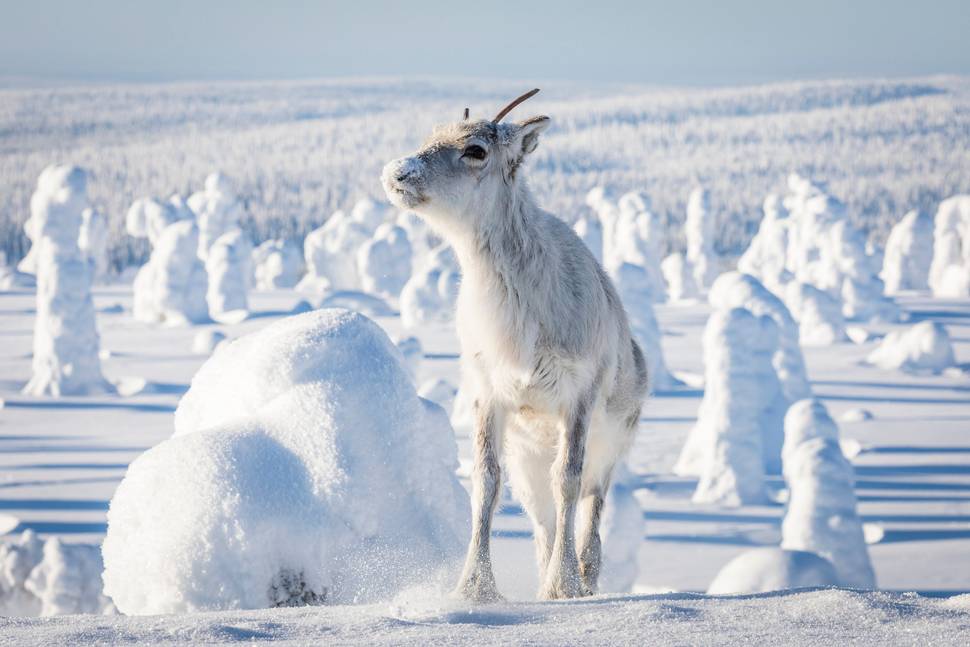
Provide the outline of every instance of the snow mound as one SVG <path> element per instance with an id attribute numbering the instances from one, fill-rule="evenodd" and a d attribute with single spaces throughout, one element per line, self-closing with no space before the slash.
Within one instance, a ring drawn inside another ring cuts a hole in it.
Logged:
<path id="1" fill-rule="evenodd" d="M 416 383 L 420 368 L 424 358 L 423 347 L 419 338 L 412 336 L 407 336 L 396 341 L 395 344 L 404 359 L 404 364 L 412 380 Z"/>
<path id="2" fill-rule="evenodd" d="M 422 383 L 418 390 L 420 396 L 437 404 L 446 412 L 450 414 L 453 408 L 455 398 L 457 394 L 457 389 L 447 380 L 440 378 L 433 378 Z"/>
<path id="3" fill-rule="evenodd" d="M 222 331 L 211 329 L 204 329 L 196 333 L 194 337 L 191 349 L 194 354 L 201 355 L 211 355 L 222 341 L 226 340 L 226 335 Z"/>
<path id="4" fill-rule="evenodd" d="M 870 410 L 862 408 L 853 408 L 845 411 L 840 417 L 840 422 L 852 423 L 868 421 L 873 419 L 873 414 Z"/>
<path id="5" fill-rule="evenodd" d="M 840 580 L 832 564 L 824 558 L 809 552 L 776 548 L 760 548 L 743 552 L 725 565 L 717 574 L 707 590 L 708 595 L 743 594 L 751 594 L 800 588 L 838 586 Z"/>
<path id="6" fill-rule="evenodd" d="M 950 338 L 944 326 L 938 322 L 923 321 L 905 330 L 896 330 L 888 333 L 879 345 L 867 356 L 866 361 L 882 369 L 939 373 L 955 364 L 954 352 Z"/>
<path id="7" fill-rule="evenodd" d="M 115 609 L 110 600 L 102 594 L 101 572 L 102 568 L 101 554 L 97 546 L 81 544 L 65 544 L 55 537 L 42 540 L 28 529 L 21 536 L 10 541 L 0 542 L 0 616 L 47 616 L 84 613 L 93 614 L 113 613 Z"/>
<path id="8" fill-rule="evenodd" d="M 256 289 L 267 290 L 278 288 L 292 288 L 296 286 L 304 271 L 303 259 L 298 248 L 293 244 L 284 240 L 275 239 L 263 242 L 253 251 L 251 262 L 253 269 Z"/>
<path id="9" fill-rule="evenodd" d="M 309 233 L 304 240 L 304 252 L 307 269 L 307 274 L 298 285 L 298 289 L 305 292 L 321 294 L 331 290 L 343 290 L 356 291 L 361 289 L 361 283 L 357 268 L 357 252 L 370 238 L 373 231 L 359 221 L 339 210 L 331 215 L 324 225 Z"/>
<path id="10" fill-rule="evenodd" d="M 371 317 L 382 317 L 393 316 L 397 313 L 383 300 L 376 296 L 353 290 L 341 290 L 329 294 L 321 301 L 320 308 L 343 308 L 353 310 Z"/>
<path id="11" fill-rule="evenodd" d="M 841 585 L 867 589 L 875 588 L 875 577 L 866 546 L 862 522 L 857 513 L 852 466 L 843 454 L 838 439 L 838 428 L 823 405 L 815 400 L 802 400 L 792 405 L 785 418 L 784 476 L 790 493 L 786 514 L 782 524 L 782 548 L 812 552 L 828 559 L 835 567 Z"/>
<path id="12" fill-rule="evenodd" d="M 926 290 L 928 286 L 928 279 L 933 257 L 933 220 L 922 211 L 914 210 L 907 213 L 900 222 L 893 227 L 887 240 L 880 277 L 884 281 L 886 294 L 896 294 L 905 290 Z"/>
<path id="13" fill-rule="evenodd" d="M 454 475 L 458 451 L 444 411 L 417 396 L 396 348 L 376 324 L 357 313 L 332 308 L 289 317 L 230 343 L 203 364 L 175 413 L 175 435 L 134 460 L 111 502 L 103 550 L 105 590 L 125 614 L 146 614 L 263 607 L 313 602 L 342 603 L 383 599 L 447 566 L 459 566 L 469 525 L 468 496 Z"/>
<path id="14" fill-rule="evenodd" d="M 784 286 L 792 277 L 787 268 L 787 259 L 790 221 L 789 213 L 778 195 L 770 194 L 763 203 L 764 216 L 759 226 L 758 231 L 747 249 L 738 261 L 737 267 L 739 271 L 757 278 L 774 293 L 780 294 Z"/>
<path id="15" fill-rule="evenodd" d="M 218 322 L 234 323 L 244 320 L 249 314 L 247 293 L 251 268 L 252 244 L 247 236 L 239 229 L 234 229 L 225 233 L 212 243 L 205 259 L 205 266 L 208 277 L 208 285 L 206 296 L 210 316 Z"/>
<path id="16" fill-rule="evenodd" d="M 219 238 L 225 234 L 239 227 L 239 221 L 242 214 L 242 205 L 236 196 L 233 184 L 229 178 L 220 172 L 210 174 L 206 179 L 203 190 L 192 194 L 187 201 L 187 205 L 196 216 L 199 229 L 198 252 L 199 258 L 206 262 L 209 251 Z"/>
<path id="17" fill-rule="evenodd" d="M 625 463 L 621 463 L 615 468 L 610 489 L 605 500 L 601 518 L 602 558 L 601 572 L 598 584 L 601 592 L 626 593 L 632 590 L 639 573 L 638 554 L 644 538 L 644 518 L 642 509 L 634 495 L 636 488 L 633 477 Z"/>

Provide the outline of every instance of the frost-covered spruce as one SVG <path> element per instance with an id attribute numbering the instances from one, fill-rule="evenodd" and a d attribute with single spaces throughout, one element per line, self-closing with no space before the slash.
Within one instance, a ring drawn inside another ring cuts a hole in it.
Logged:
<path id="1" fill-rule="evenodd" d="M 148 238 L 150 245 L 154 248 L 164 229 L 169 225 L 181 220 L 195 220 L 195 214 L 189 209 L 180 196 L 175 195 L 168 202 L 163 203 L 153 198 L 144 198 L 136 200 L 129 209 L 126 215 L 126 230 L 129 235 L 136 238 Z"/>
<path id="2" fill-rule="evenodd" d="M 848 340 L 840 302 L 827 293 L 809 284 L 791 280 L 785 287 L 783 294 L 786 305 L 799 324 L 798 333 L 799 343 L 804 346 L 825 346 Z"/>
<path id="3" fill-rule="evenodd" d="M 679 473 L 697 473 L 699 481 L 692 500 L 697 503 L 714 503 L 729 506 L 757 503 L 765 501 L 763 445 L 766 424 L 774 424 L 770 411 L 782 391 L 771 360 L 778 347 L 778 327 L 769 316 L 758 316 L 741 307 L 713 311 L 705 328 L 703 339 L 705 374 L 705 389 L 696 424 L 690 433 L 675 470 Z"/>
<path id="4" fill-rule="evenodd" d="M 330 291 L 359 290 L 361 283 L 357 268 L 357 252 L 370 238 L 372 232 L 363 224 L 342 211 L 337 211 L 330 216 L 326 223 L 306 236 L 304 243 L 304 251 L 307 268 L 307 274 L 297 287 L 299 291 L 322 294 Z"/>
<path id="5" fill-rule="evenodd" d="M 685 235 L 687 243 L 687 259 L 692 265 L 696 283 L 703 290 L 709 288 L 718 274 L 719 259 L 714 247 L 717 234 L 715 217 L 711 209 L 709 191 L 702 187 L 697 187 L 691 193 L 688 200 L 685 227 Z"/>
<path id="6" fill-rule="evenodd" d="M 658 217 L 650 212 L 650 198 L 641 192 L 630 192 L 621 197 L 618 205 L 619 211 L 614 227 L 613 238 L 613 254 L 606 268 L 611 271 L 622 263 L 628 263 L 644 268 L 649 284 L 648 288 L 655 302 L 662 302 L 666 300 L 666 288 L 660 262 L 662 251 L 662 226 Z"/>
<path id="7" fill-rule="evenodd" d="M 204 263 L 208 277 L 206 297 L 210 316 L 217 321 L 236 322 L 245 319 L 248 315 L 248 279 L 251 275 L 251 257 L 253 249 L 248 236 L 238 229 L 223 234 L 210 247 Z"/>
<path id="8" fill-rule="evenodd" d="M 586 193 L 585 203 L 595 214 L 600 223 L 602 231 L 602 253 L 601 264 L 605 267 L 616 264 L 614 259 L 617 253 L 616 226 L 619 215 L 619 208 L 617 204 L 618 197 L 611 187 L 597 186 Z"/>
<path id="9" fill-rule="evenodd" d="M 108 240 L 107 221 L 103 214 L 91 208 L 87 208 L 82 213 L 82 219 L 78 241 L 79 248 L 90 268 L 92 282 L 103 280 L 107 275 L 108 269 L 107 238 Z"/>
<path id="10" fill-rule="evenodd" d="M 446 323 L 453 320 L 460 279 L 460 271 L 451 248 L 446 245 L 441 245 L 429 254 L 423 267 L 415 271 L 402 290 L 400 297 L 400 307 L 401 321 L 405 328 L 412 329 L 430 323 Z"/>
<path id="11" fill-rule="evenodd" d="M 77 243 L 83 212 L 88 206 L 86 194 L 87 176 L 84 170 L 73 166 L 48 166 L 41 174 L 31 201 L 31 217 L 36 250 L 37 301 L 33 343 L 32 377 L 23 392 L 32 395 L 80 395 L 110 391 L 111 387 L 102 375 L 99 354 L 100 345 L 91 293 L 91 270 Z"/>
<path id="12" fill-rule="evenodd" d="M 573 228 L 579 238 L 583 241 L 600 264 L 603 265 L 604 236 L 603 227 L 598 217 L 593 213 L 585 213 L 574 223 Z"/>
<path id="13" fill-rule="evenodd" d="M 363 291 L 379 296 L 392 302 L 397 301 L 404 286 L 411 277 L 413 255 L 407 232 L 402 228 L 392 223 L 385 223 L 378 226 L 372 238 L 359 249 L 357 255 L 357 269 Z"/>
<path id="14" fill-rule="evenodd" d="M 895 294 L 905 290 L 927 290 L 929 273 L 933 257 L 933 221 L 928 215 L 918 209 L 909 212 L 893 227 L 888 238 L 883 258 L 881 278 L 884 282 L 886 294 Z"/>
<path id="15" fill-rule="evenodd" d="M 42 540 L 30 529 L 19 536 L 0 542 L 0 616 L 48 616 L 74 614 L 106 614 L 115 612 L 114 604 L 102 594 L 101 573 L 103 569 L 100 547 L 87 544 L 64 544 L 59 538 L 53 537 Z"/>
<path id="16" fill-rule="evenodd" d="M 909 372 L 927 372 L 938 373 L 955 364 L 955 358 L 952 343 L 945 327 L 937 322 L 923 321 L 907 329 L 890 331 L 867 357 L 866 362 L 887 370 L 901 370 Z"/>
<path id="17" fill-rule="evenodd" d="M 199 242 L 198 255 L 205 262 L 210 249 L 221 236 L 239 227 L 239 221 L 242 214 L 242 206 L 236 195 L 234 187 L 230 179 L 219 171 L 209 175 L 205 180 L 204 189 L 192 194 L 187 201 L 188 207 L 195 213 L 199 229 Z"/>
<path id="18" fill-rule="evenodd" d="M 192 219 L 176 219 L 155 234 L 154 248 L 148 262 L 141 268 L 136 276 L 133 287 L 134 296 L 133 315 L 136 320 L 152 323 L 163 323 L 167 325 L 185 325 L 209 321 L 208 306 L 206 298 L 208 279 L 206 269 L 197 255 L 199 231 Z"/>
<path id="19" fill-rule="evenodd" d="M 636 487 L 633 477 L 625 463 L 620 463 L 615 470 L 610 490 L 606 498 L 602 514 L 601 529 L 603 545 L 603 561 L 600 579 L 600 590 L 604 592 L 627 593 L 632 590 L 639 573 L 638 552 L 643 543 L 644 529 L 644 521 L 643 510 L 634 495 Z"/>
<path id="20" fill-rule="evenodd" d="M 206 610 L 255 608 L 308 603 L 359 603 L 389 599 L 405 588 L 424 582 L 459 559 L 469 532 L 469 497 L 456 477 L 457 449 L 443 409 L 418 397 L 397 350 L 378 325 L 358 313 L 333 308 L 288 317 L 238 339 L 216 352 L 200 369 L 175 413 L 175 435 L 141 455 L 132 463 L 112 499 L 103 547 L 105 592 L 125 614 L 181 613 Z"/>
<path id="21" fill-rule="evenodd" d="M 671 373 L 665 363 L 661 343 L 661 331 L 653 309 L 653 304 L 656 300 L 651 291 L 651 282 L 646 271 L 643 267 L 629 263 L 623 263 L 611 270 L 610 275 L 626 311 L 633 336 L 643 350 L 652 388 L 661 390 L 668 389 L 681 383 Z"/>
<path id="22" fill-rule="evenodd" d="M 393 214 L 393 209 L 386 203 L 380 203 L 375 201 L 370 198 L 364 198 L 357 201 L 351 210 L 350 218 L 362 225 L 369 233 L 373 234 L 380 226 L 388 221 Z"/>
<path id="23" fill-rule="evenodd" d="M 694 275 L 692 266 L 683 253 L 676 252 L 665 258 L 661 264 L 661 268 L 667 287 L 668 298 L 673 302 L 693 301 L 701 296 Z"/>
<path id="24" fill-rule="evenodd" d="M 8 266 L 6 254 L 0 249 L 0 290 L 11 290 L 21 288 L 36 288 L 36 277 L 13 267 Z"/>
<path id="25" fill-rule="evenodd" d="M 942 201 L 935 216 L 934 231 L 933 258 L 928 280 L 934 296 L 957 298 L 970 296 L 970 195 L 957 195 Z"/>
<path id="26" fill-rule="evenodd" d="M 788 211 L 778 195 L 770 194 L 763 203 L 764 216 L 759 226 L 758 231 L 747 249 L 738 261 L 737 270 L 755 277 L 770 290 L 777 294 L 781 294 L 785 284 L 790 280 L 791 275 L 787 268 L 787 260 L 790 219 Z"/>
<path id="27" fill-rule="evenodd" d="M 812 552 L 824 557 L 833 564 L 843 586 L 868 589 L 875 588 L 875 578 L 864 539 L 862 523 L 857 513 L 852 465 L 843 456 L 838 440 L 838 429 L 823 404 L 816 400 L 802 400 L 792 405 L 785 418 L 784 476 L 790 493 L 782 530 L 782 548 Z"/>
<path id="28" fill-rule="evenodd" d="M 265 241 L 255 248 L 252 253 L 251 264 L 253 271 L 255 288 L 262 290 L 267 290 L 281 288 L 293 288 L 299 283 L 304 271 L 303 258 L 298 247 L 291 242 L 279 239 Z"/>
<path id="29" fill-rule="evenodd" d="M 412 253 L 411 268 L 423 267 L 430 252 L 440 244 L 440 240 L 417 214 L 403 209 L 394 221 L 396 225 L 404 229 L 407 234 Z"/>

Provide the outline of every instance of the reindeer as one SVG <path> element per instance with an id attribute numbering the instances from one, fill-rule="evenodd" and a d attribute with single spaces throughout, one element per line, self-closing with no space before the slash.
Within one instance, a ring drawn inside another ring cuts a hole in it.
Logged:
<path id="1" fill-rule="evenodd" d="M 645 360 L 629 329 L 627 318 L 616 290 L 587 247 L 563 221 L 537 207 L 523 177 L 523 162 L 551 121 L 543 115 L 515 123 L 501 123 L 504 116 L 539 89 L 517 98 L 490 121 L 468 119 L 438 127 L 420 151 L 385 165 L 381 180 L 391 202 L 417 213 L 453 247 L 463 272 L 455 319 L 461 347 L 462 384 L 473 396 L 476 420 L 472 490 L 473 522 L 466 562 L 456 593 L 468 599 L 481 602 L 501 599 L 494 580 L 489 545 L 492 517 L 499 499 L 503 467 L 509 472 L 513 492 L 533 522 L 540 577 L 539 598 L 557 600 L 594 594 L 601 562 L 600 515 L 614 465 L 631 445 L 648 385 Z M 576 541 L 577 511 L 579 515 L 579 546 Z"/>

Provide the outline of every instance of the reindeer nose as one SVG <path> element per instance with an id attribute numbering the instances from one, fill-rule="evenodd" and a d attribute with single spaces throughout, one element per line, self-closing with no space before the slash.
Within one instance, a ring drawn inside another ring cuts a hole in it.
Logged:
<path id="1" fill-rule="evenodd" d="M 413 169 L 409 168 L 405 168 L 400 170 L 396 176 L 396 181 L 400 182 L 404 182 L 410 179 L 414 174 Z"/>

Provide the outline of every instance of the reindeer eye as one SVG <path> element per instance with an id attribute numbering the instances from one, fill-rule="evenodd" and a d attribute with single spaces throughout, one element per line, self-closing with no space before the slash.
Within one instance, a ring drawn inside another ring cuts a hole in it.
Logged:
<path id="1" fill-rule="evenodd" d="M 472 158 L 478 160 L 484 160 L 487 155 L 487 151 L 481 146 L 473 144 L 465 148 L 461 156 L 463 158 Z"/>

